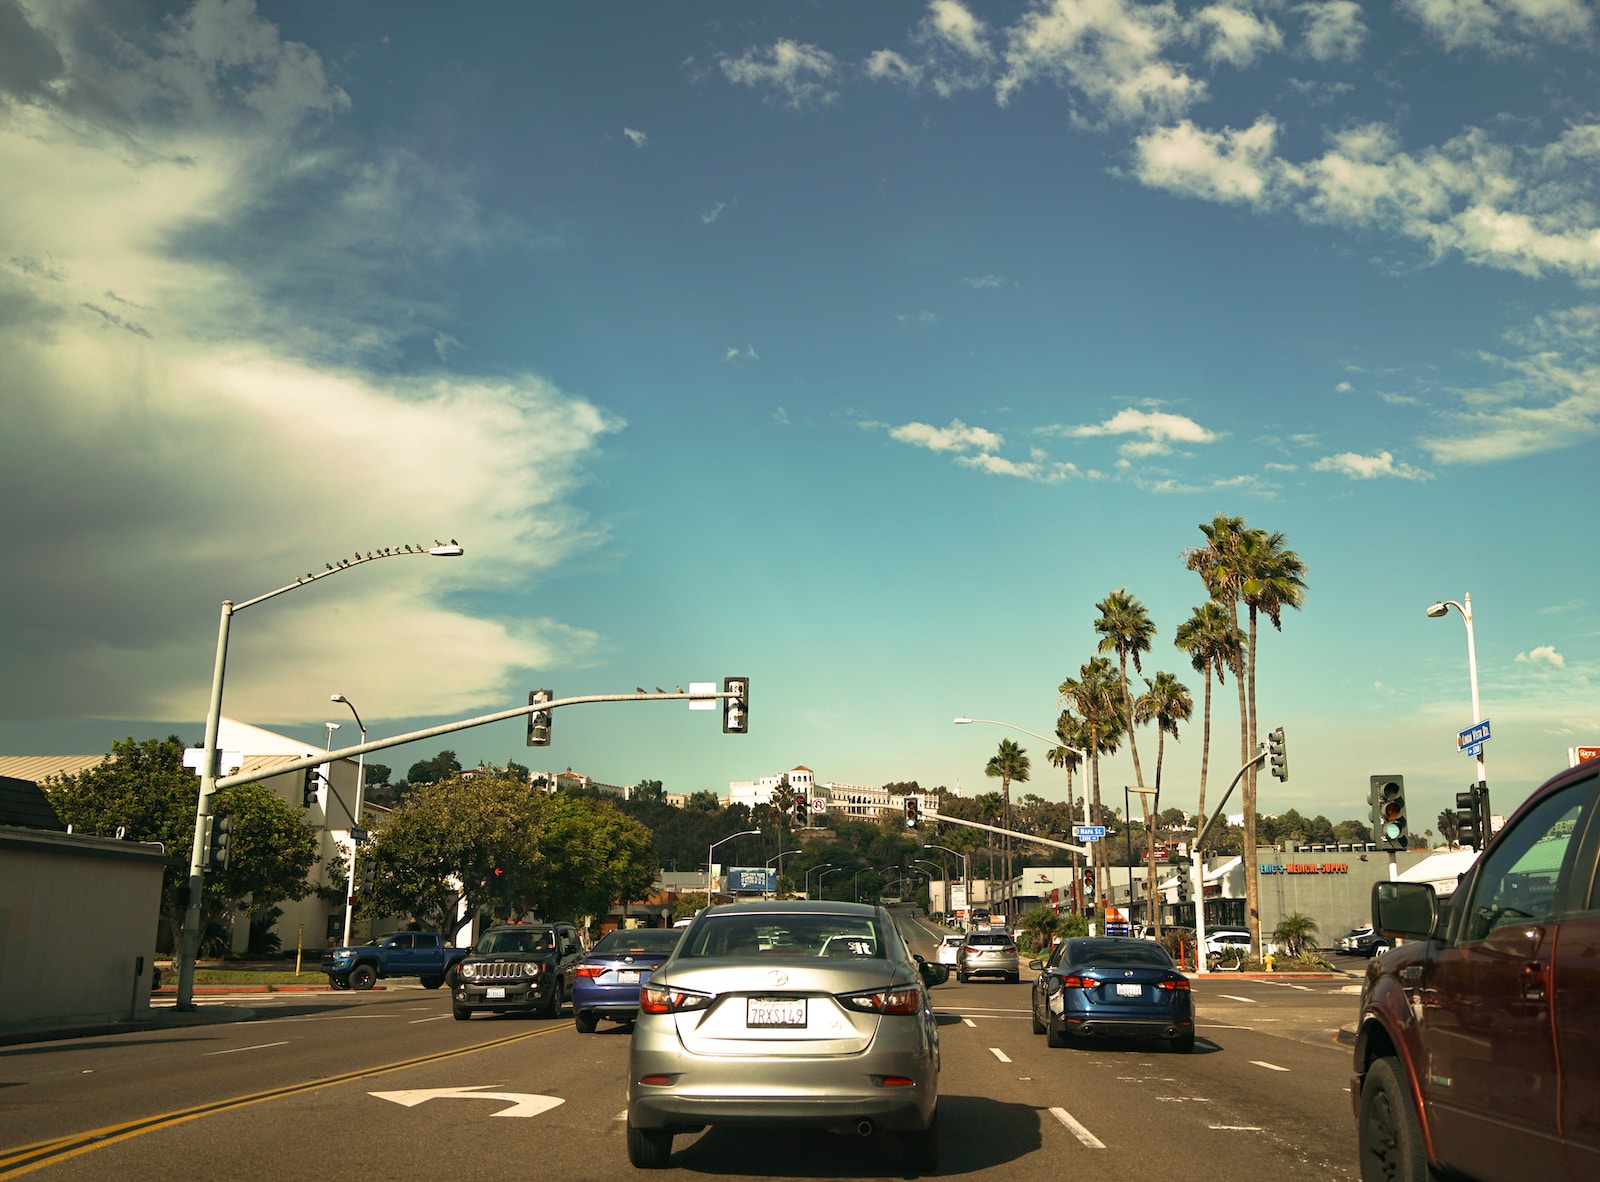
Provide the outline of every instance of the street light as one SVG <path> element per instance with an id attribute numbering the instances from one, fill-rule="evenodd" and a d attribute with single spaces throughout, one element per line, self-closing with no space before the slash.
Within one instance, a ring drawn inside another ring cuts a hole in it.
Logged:
<path id="1" fill-rule="evenodd" d="M 1469 593 L 1463 595 L 1463 601 L 1439 601 L 1424 610 L 1428 618 L 1442 618 L 1448 614 L 1449 608 L 1454 607 L 1462 616 L 1465 625 L 1468 650 L 1470 687 L 1472 700 L 1472 714 L 1471 725 L 1475 726 L 1484 721 L 1480 702 L 1471 599 Z M 1480 741 L 1476 758 L 1476 782 L 1484 785 L 1482 803 L 1484 826 L 1488 830 L 1489 805 L 1483 745 Z M 1490 834 L 1486 831 L 1482 836 L 1486 842 Z"/>
<path id="2" fill-rule="evenodd" d="M 830 869 L 824 870 L 818 875 L 818 893 L 820 894 L 822 890 L 823 881 L 828 873 L 844 872 L 848 867 L 835 867 Z"/>
<path id="3" fill-rule="evenodd" d="M 356 833 L 359 829 L 364 800 L 364 751 L 358 757 L 358 776 L 354 809 L 351 815 L 350 847 L 347 871 L 347 889 L 342 942 L 348 947 L 350 943 L 358 844 Z M 366 743 L 367 731 L 355 707 L 343 694 L 333 693 L 329 701 L 345 704 L 352 712 L 361 735 L 362 745 Z"/>
<path id="4" fill-rule="evenodd" d="M 179 1011 L 192 1010 L 194 966 L 199 944 L 206 855 L 206 825 L 211 813 L 211 800 L 220 771 L 220 753 L 216 747 L 220 722 L 227 650 L 232 615 L 243 609 L 370 561 L 395 556 L 460 557 L 465 549 L 453 539 L 447 544 L 436 542 L 432 547 L 413 545 L 385 548 L 326 564 L 322 572 L 310 572 L 287 585 L 237 604 L 230 600 L 222 601 L 210 699 L 207 713 L 200 786 L 187 886 L 188 896 L 180 948 L 178 992 L 175 1007 Z"/>
<path id="5" fill-rule="evenodd" d="M 715 848 L 740 836 L 757 835 L 762 832 L 759 828 L 733 834 L 713 843 L 708 846 L 707 870 L 707 905 L 711 905 L 712 875 L 712 855 Z"/>
<path id="6" fill-rule="evenodd" d="M 804 890 L 808 900 L 811 896 L 809 884 L 810 875 L 814 872 L 819 872 L 832 867 L 833 864 L 824 863 L 807 869 L 804 876 Z M 820 872 L 819 874 L 819 890 L 820 888 Z"/>
<path id="7" fill-rule="evenodd" d="M 773 857 L 767 860 L 766 865 L 770 869 L 773 865 L 774 861 L 778 862 L 776 878 L 781 879 L 782 874 L 781 859 L 789 854 L 803 852 L 797 849 L 793 850 L 783 851 Z M 778 888 L 778 883 L 775 879 L 774 886 L 774 897 L 781 897 L 781 892 Z"/>
<path id="8" fill-rule="evenodd" d="M 1080 759 L 1086 771 L 1083 811 L 1083 822 L 1085 826 L 1091 825 L 1090 808 L 1090 793 L 1087 781 L 1087 770 L 1090 760 L 1088 752 L 1061 741 L 1060 736 L 1052 738 L 1001 720 L 978 719 L 963 716 L 953 719 L 955 725 L 969 725 L 975 723 L 996 725 L 1017 731 L 1076 754 Z M 1085 862 L 1086 871 L 1091 882 L 1095 882 L 1094 842 L 1089 841 L 1084 843 L 1086 849 Z M 1070 774 L 1069 770 L 1069 799 L 1067 803 L 1070 811 Z M 1092 900 L 1088 906 L 1094 905 Z"/>
<path id="9" fill-rule="evenodd" d="M 971 897 L 970 860 L 969 854 L 959 851 L 947 846 L 931 843 L 924 843 L 923 848 L 928 849 L 939 849 L 949 853 L 955 854 L 962 859 L 963 867 L 963 875 L 962 879 L 966 903 L 969 916 L 973 901 Z M 953 911 L 952 899 L 949 895 L 947 886 L 947 910 Z M 944 873 L 948 883 L 948 868 Z M 948 914 L 946 922 L 950 922 Z"/>

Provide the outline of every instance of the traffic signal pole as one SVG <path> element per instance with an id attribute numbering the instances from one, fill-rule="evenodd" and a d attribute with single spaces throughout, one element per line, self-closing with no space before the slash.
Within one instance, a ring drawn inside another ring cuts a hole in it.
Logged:
<path id="1" fill-rule="evenodd" d="M 1249 769 L 1267 758 L 1268 750 L 1266 744 L 1260 744 L 1256 754 L 1239 769 L 1209 820 L 1197 835 L 1193 845 L 1192 863 L 1191 870 L 1195 903 L 1195 916 L 1197 973 L 1203 974 L 1209 972 L 1205 951 L 1204 891 L 1204 861 L 1201 850 L 1203 840 L 1215 826 L 1234 790 Z"/>

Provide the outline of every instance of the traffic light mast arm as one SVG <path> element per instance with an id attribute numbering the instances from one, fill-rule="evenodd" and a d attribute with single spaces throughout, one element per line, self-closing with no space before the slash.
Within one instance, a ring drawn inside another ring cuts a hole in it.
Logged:
<path id="1" fill-rule="evenodd" d="M 523 706 L 388 738 L 324 752 L 252 772 L 216 778 L 215 789 L 262 781 L 285 773 L 485 725 L 525 716 L 534 711 L 546 711 L 563 706 L 594 703 L 665 700 L 703 700 L 736 697 L 741 695 L 720 691 L 588 695 L 576 696 Z"/>
<path id="2" fill-rule="evenodd" d="M 977 829 L 1002 835 L 1009 835 L 1025 841 L 1086 854 L 1091 851 L 1088 846 L 1064 842 L 953 817 L 930 810 L 922 814 L 922 819 Z"/>
<path id="3" fill-rule="evenodd" d="M 1216 824 L 1233 792 L 1244 775 L 1251 767 L 1265 759 L 1267 754 L 1266 745 L 1258 745 L 1258 750 L 1255 756 L 1245 763 L 1238 771 L 1222 797 L 1210 819 L 1197 835 L 1193 844 L 1194 850 L 1198 853 L 1205 838 Z"/>

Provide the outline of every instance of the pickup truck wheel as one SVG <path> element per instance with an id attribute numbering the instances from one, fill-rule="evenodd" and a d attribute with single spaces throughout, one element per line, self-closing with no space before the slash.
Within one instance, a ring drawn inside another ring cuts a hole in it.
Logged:
<path id="1" fill-rule="evenodd" d="M 425 976 L 420 978 L 420 983 L 422 987 L 428 990 L 437 990 L 444 982 L 443 976 Z"/>
<path id="2" fill-rule="evenodd" d="M 347 976 L 341 976 L 329 975 L 328 979 L 330 986 L 333 990 L 347 990 L 351 987 Z"/>
<path id="3" fill-rule="evenodd" d="M 376 968 L 369 964 L 361 964 L 352 969 L 348 978 L 350 987 L 355 990 L 368 990 L 372 988 L 377 978 Z"/>
<path id="4" fill-rule="evenodd" d="M 1367 1070 L 1359 1103 L 1358 1137 L 1361 1182 L 1433 1182 L 1434 1176 L 1427 1163 L 1418 1118 L 1396 1058 L 1384 1057 L 1373 1062 Z"/>

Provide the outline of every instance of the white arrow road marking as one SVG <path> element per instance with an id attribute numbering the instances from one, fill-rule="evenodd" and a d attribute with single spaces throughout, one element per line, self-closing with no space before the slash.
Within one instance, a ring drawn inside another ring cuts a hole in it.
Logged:
<path id="1" fill-rule="evenodd" d="M 1284 1067 L 1263 1061 L 1249 1061 L 1254 1065 L 1275 1071 L 1286 1072 L 1291 1069 Z"/>
<path id="2" fill-rule="evenodd" d="M 1009 1063 L 1013 1061 L 1000 1049 L 998 1048 L 989 1048 L 991 1052 L 1000 1062 Z"/>
<path id="3" fill-rule="evenodd" d="M 478 1090 L 489 1085 L 466 1087 L 370 1092 L 371 1096 L 387 1100 L 409 1108 L 435 1098 L 483 1098 L 510 1102 L 512 1106 L 493 1113 L 497 1117 L 530 1117 L 539 1115 L 565 1102 L 563 1098 L 517 1092 L 489 1092 Z"/>
<path id="4" fill-rule="evenodd" d="M 1105 1145 L 1084 1126 L 1061 1107 L 1053 1107 L 1048 1111 L 1064 1126 L 1085 1146 L 1092 1149 L 1104 1149 Z"/>

